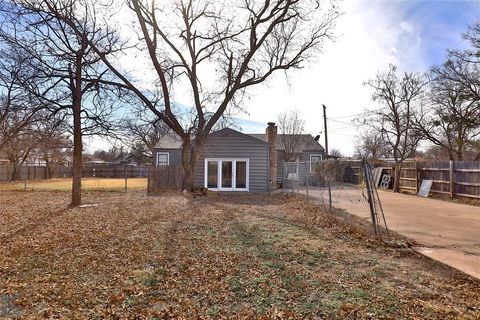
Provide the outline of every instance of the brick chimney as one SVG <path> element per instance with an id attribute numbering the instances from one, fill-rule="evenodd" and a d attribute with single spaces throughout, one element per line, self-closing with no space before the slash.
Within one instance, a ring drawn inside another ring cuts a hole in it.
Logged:
<path id="1" fill-rule="evenodd" d="M 277 131 L 277 127 L 274 122 L 268 122 L 268 127 L 267 125 L 266 132 L 267 140 L 269 147 L 269 166 L 270 188 L 275 190 L 277 187 Z"/>

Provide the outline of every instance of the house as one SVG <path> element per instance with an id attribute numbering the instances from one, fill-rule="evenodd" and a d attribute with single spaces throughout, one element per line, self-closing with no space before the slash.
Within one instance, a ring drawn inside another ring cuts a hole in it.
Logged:
<path id="1" fill-rule="evenodd" d="M 324 157 L 324 148 L 310 135 L 286 135 L 278 134 L 276 124 L 269 121 L 265 134 L 247 134 L 228 128 L 221 129 L 208 135 L 206 143 L 199 157 L 196 167 L 194 182 L 195 186 L 202 186 L 215 191 L 267 192 L 281 186 L 285 160 L 304 161 L 321 161 Z M 181 165 L 181 139 L 174 134 L 163 138 L 156 146 L 153 153 L 156 166 L 164 166 Z M 297 150 L 287 150 L 291 141 L 295 146 Z M 285 159 L 288 152 L 289 159 Z"/>

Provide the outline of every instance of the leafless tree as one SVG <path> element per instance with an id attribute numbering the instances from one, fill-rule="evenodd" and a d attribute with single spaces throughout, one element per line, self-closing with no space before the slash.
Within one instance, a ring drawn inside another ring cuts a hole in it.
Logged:
<path id="1" fill-rule="evenodd" d="M 446 62 L 442 65 L 433 67 L 431 71 L 431 106 L 422 113 L 418 120 L 418 126 L 424 133 L 427 139 L 437 146 L 441 147 L 448 155 L 450 160 L 477 159 L 480 155 L 479 142 L 480 138 L 480 23 L 478 22 L 471 26 L 463 36 L 470 44 L 470 48 L 463 50 L 449 50 Z"/>
<path id="2" fill-rule="evenodd" d="M 108 85 L 109 69 L 104 67 L 99 56 L 91 49 L 91 45 L 101 49 L 103 58 L 116 53 L 123 48 L 115 32 L 111 30 L 106 22 L 106 10 L 112 10 L 114 2 L 110 8 L 100 1 L 82 0 L 54 0 L 48 1 L 21 0 L 13 2 L 3 0 L 0 13 L 5 18 L 0 30 L 0 36 L 4 42 L 25 57 L 29 68 L 35 71 L 32 76 L 27 74 L 19 78 L 23 88 L 31 95 L 35 96 L 53 116 L 72 120 L 71 131 L 73 135 L 73 169 L 72 206 L 78 206 L 81 202 L 82 136 L 109 132 L 112 128 L 111 116 L 118 100 L 111 96 L 111 91 Z"/>
<path id="3" fill-rule="evenodd" d="M 413 156 L 419 143 L 423 136 L 416 128 L 414 124 L 414 116 L 422 101 L 425 91 L 426 83 L 421 75 L 413 73 L 404 73 L 400 78 L 397 74 L 397 68 L 391 64 L 387 72 L 379 73 L 372 79 L 365 83 L 373 89 L 372 99 L 380 104 L 382 108 L 371 113 L 368 123 L 371 128 L 382 135 L 382 139 L 391 151 L 395 163 L 394 184 L 393 192 L 399 192 L 400 178 L 400 172 L 403 161 Z"/>
<path id="4" fill-rule="evenodd" d="M 299 155 L 304 149 L 306 142 L 304 134 L 304 130 L 305 122 L 301 117 L 299 111 L 296 109 L 292 109 L 279 114 L 277 118 L 279 131 L 279 140 L 284 150 L 282 156 L 284 161 L 295 161 Z"/>
<path id="5" fill-rule="evenodd" d="M 99 160 L 97 159 L 102 160 L 106 162 L 119 162 L 124 161 L 127 157 L 127 153 L 123 146 L 115 146 L 115 145 L 106 150 L 101 150 L 103 149 L 96 150 L 93 154 L 93 158 Z"/>
<path id="6" fill-rule="evenodd" d="M 9 117 L 2 125 L 0 131 L 11 132 L 22 126 L 21 130 L 16 131 L 16 134 L 10 136 L 8 140 L 5 141 L 1 152 L 5 158 L 9 160 L 13 168 L 12 173 L 10 178 L 12 181 L 20 179 L 21 170 L 21 166 L 28 161 L 37 144 L 39 136 L 35 132 L 32 127 L 32 124 L 26 125 L 23 122 L 25 118 L 23 117 L 15 118 L 17 117 Z"/>
<path id="7" fill-rule="evenodd" d="M 329 151 L 329 155 L 327 156 L 335 158 L 339 158 L 343 157 L 343 156 L 340 150 L 335 148 L 333 148 Z"/>
<path id="8" fill-rule="evenodd" d="M 416 119 L 416 124 L 429 141 L 442 148 L 450 160 L 464 160 L 467 149 L 471 148 L 472 144 L 480 135 L 480 65 L 473 64 L 450 54 L 448 61 L 442 65 L 432 68 L 430 87 L 430 103 L 421 110 Z"/>
<path id="9" fill-rule="evenodd" d="M 134 119 L 128 119 L 124 121 L 123 125 L 125 133 L 127 144 L 130 150 L 130 158 L 138 163 L 153 165 L 153 150 L 162 137 L 170 133 L 170 128 L 163 122 L 159 120 L 142 119 L 141 116 Z"/>
<path id="10" fill-rule="evenodd" d="M 334 1 L 296 0 L 255 1 L 251 0 L 236 1 L 191 0 L 163 2 L 136 0 L 130 0 L 126 2 L 135 15 L 141 40 L 139 48 L 146 52 L 156 79 L 155 83 L 158 92 L 145 91 L 145 86 L 128 75 L 94 43 L 90 42 L 91 46 L 120 81 L 122 86 L 131 90 L 154 115 L 167 124 L 170 129 L 182 139 L 182 162 L 185 174 L 184 188 L 192 189 L 195 165 L 208 135 L 222 117 L 231 110 L 242 108 L 242 100 L 248 88 L 265 82 L 276 72 L 301 68 L 305 61 L 315 57 L 322 48 L 325 40 L 332 38 L 332 29 L 339 14 Z M 188 110 L 179 107 L 173 102 L 175 91 L 189 87 L 192 108 Z"/>
<path id="11" fill-rule="evenodd" d="M 55 176 L 55 171 L 59 166 L 63 166 L 69 164 L 69 160 L 72 152 L 72 142 L 68 133 L 68 125 L 64 119 L 48 117 L 48 115 L 43 119 L 35 122 L 33 128 L 34 133 L 38 138 L 34 150 L 34 154 L 38 160 L 44 162 L 47 170 L 46 173 L 46 178 L 49 179 Z"/>
<path id="12" fill-rule="evenodd" d="M 389 155 L 387 144 L 383 139 L 383 137 L 381 133 L 375 130 L 370 129 L 362 132 L 360 134 L 355 147 L 355 156 L 361 158 L 371 159 L 376 160 L 382 157 L 388 157 Z"/>
<path id="13" fill-rule="evenodd" d="M 42 109 L 38 101 L 24 90 L 19 82 L 19 78 L 26 72 L 33 72 L 28 67 L 25 57 L 23 57 L 11 50 L 0 40 L 0 151 L 23 130 L 35 121 L 37 112 Z"/>

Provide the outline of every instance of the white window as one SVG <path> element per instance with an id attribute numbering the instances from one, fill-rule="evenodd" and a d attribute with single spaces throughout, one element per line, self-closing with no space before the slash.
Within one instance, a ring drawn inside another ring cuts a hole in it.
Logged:
<path id="1" fill-rule="evenodd" d="M 209 190 L 222 191 L 249 191 L 249 159 L 217 159 L 207 158 L 205 161 L 205 171 L 204 184 Z"/>
<path id="2" fill-rule="evenodd" d="M 156 157 L 156 166 L 168 166 L 169 164 L 169 153 L 167 152 L 157 152 Z"/>
<path id="3" fill-rule="evenodd" d="M 310 173 L 314 173 L 315 171 L 316 163 L 317 163 L 323 160 L 321 159 L 323 158 L 321 154 L 311 154 L 310 157 Z"/>

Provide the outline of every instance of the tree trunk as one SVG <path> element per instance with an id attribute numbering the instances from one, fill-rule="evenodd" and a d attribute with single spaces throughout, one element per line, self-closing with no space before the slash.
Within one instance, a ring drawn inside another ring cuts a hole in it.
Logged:
<path id="1" fill-rule="evenodd" d="M 44 178 L 48 179 L 51 179 L 52 177 L 52 171 L 50 166 L 51 166 L 50 162 L 48 158 L 44 158 L 46 166 L 46 177 Z"/>
<path id="2" fill-rule="evenodd" d="M 459 161 L 463 161 L 464 159 L 463 151 L 458 151 L 457 154 L 457 160 Z"/>
<path id="3" fill-rule="evenodd" d="M 199 155 L 199 149 L 201 145 L 198 139 L 196 139 L 193 145 L 189 136 L 183 140 L 182 147 L 182 165 L 184 172 L 183 189 L 188 191 L 192 191 L 194 187 L 194 180 L 196 165 Z"/>
<path id="4" fill-rule="evenodd" d="M 395 164 L 394 173 L 394 179 L 393 192 L 400 192 L 400 179 L 401 167 L 401 163 L 399 162 Z"/>
<path id="5" fill-rule="evenodd" d="M 16 161 L 12 162 L 12 168 L 11 181 L 16 181 L 20 180 L 21 168 L 19 165 L 20 164 Z"/>
<path id="6" fill-rule="evenodd" d="M 81 106 L 78 100 L 73 107 L 73 120 L 74 124 L 73 129 L 74 138 L 73 153 L 73 159 L 72 176 L 73 180 L 72 185 L 72 195 L 71 206 L 75 207 L 81 205 L 81 188 L 82 166 L 82 150 L 83 148 L 82 143 L 81 120 Z"/>

